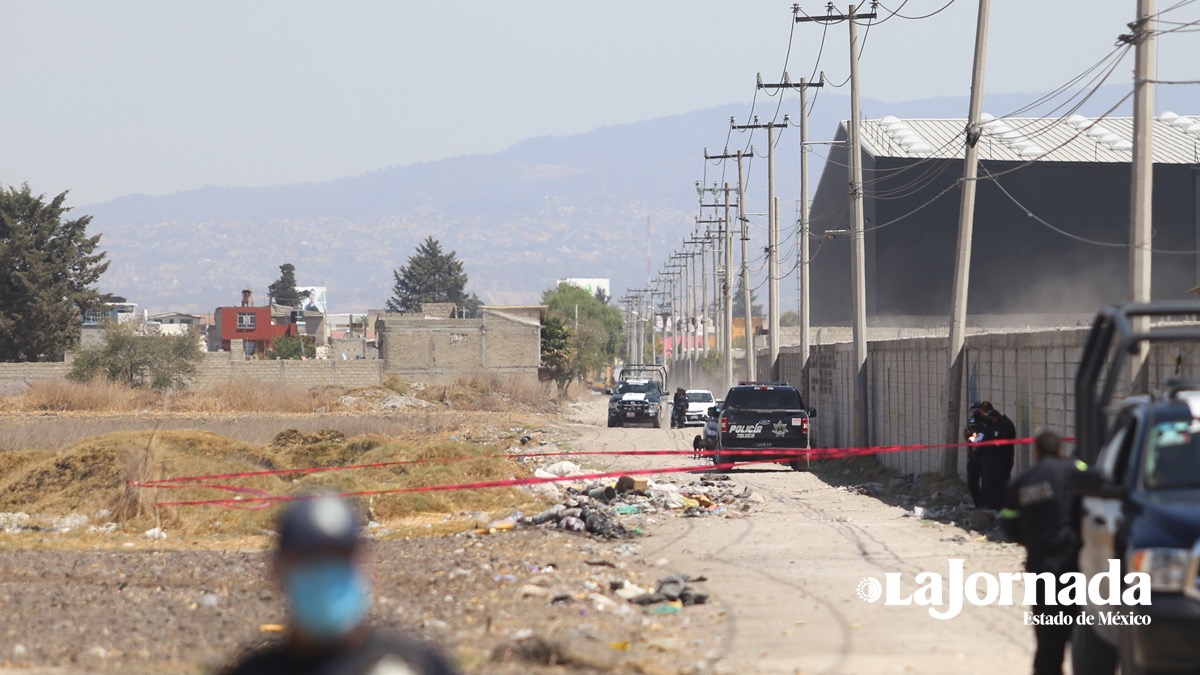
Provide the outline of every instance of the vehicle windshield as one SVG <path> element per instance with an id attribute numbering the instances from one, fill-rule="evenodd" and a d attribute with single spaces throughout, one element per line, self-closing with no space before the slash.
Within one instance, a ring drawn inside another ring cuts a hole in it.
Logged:
<path id="1" fill-rule="evenodd" d="M 658 393 L 657 383 L 651 382 L 622 382 L 619 387 L 617 392 L 618 394 L 637 393 L 649 394 L 652 393 Z"/>
<path id="2" fill-rule="evenodd" d="M 767 389 L 749 388 L 735 388 L 730 390 L 725 401 L 725 408 L 764 409 L 803 409 L 803 403 L 797 389 L 789 388 L 771 388 Z"/>
<path id="3" fill-rule="evenodd" d="M 1200 420 L 1182 421 L 1159 422 L 1151 432 L 1145 455 L 1144 481 L 1147 487 L 1157 489 L 1192 488 L 1200 486 Z"/>
<path id="4" fill-rule="evenodd" d="M 710 403 L 714 401 L 713 395 L 709 392 L 705 391 L 702 392 L 698 391 L 689 391 L 687 394 L 687 398 L 689 402 L 702 403 Z"/>

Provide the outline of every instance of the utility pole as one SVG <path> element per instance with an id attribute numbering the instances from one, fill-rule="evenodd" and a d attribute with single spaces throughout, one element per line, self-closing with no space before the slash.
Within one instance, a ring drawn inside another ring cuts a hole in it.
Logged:
<path id="1" fill-rule="evenodd" d="M 704 256 L 711 243 L 715 241 L 719 241 L 719 237 L 714 238 L 710 230 L 706 226 L 703 235 L 694 237 L 690 241 L 701 246 L 703 290 L 702 311 L 703 320 L 701 351 L 702 355 L 707 355 L 708 350 L 707 331 L 707 319 L 711 313 L 708 292 L 708 261 Z M 717 278 L 717 267 L 716 256 L 719 246 L 713 244 L 712 248 L 713 256 L 712 263 L 713 279 Z M 697 219 L 697 225 L 722 224 L 722 219 Z M 717 285 L 714 283 L 714 303 L 719 292 Z M 720 321 L 715 322 L 719 332 Z"/>
<path id="2" fill-rule="evenodd" d="M 723 270 L 720 289 L 722 301 L 724 330 L 721 337 L 723 357 L 724 388 L 727 389 L 735 383 L 732 364 L 732 345 L 733 313 L 732 308 L 733 260 L 732 249 L 733 245 L 732 222 L 730 214 L 730 186 L 727 181 L 723 186 L 724 198 L 724 211 L 722 235 L 723 259 Z M 705 159 L 736 159 L 740 154 L 709 155 L 705 150 Z M 740 201 L 732 206 L 740 207 Z"/>
<path id="3" fill-rule="evenodd" d="M 759 123 L 757 115 L 752 124 L 740 125 L 733 124 L 731 128 L 741 131 L 752 129 L 766 129 L 768 135 L 768 297 L 767 321 L 769 356 L 768 379 L 777 380 L 777 364 L 779 349 L 779 271 L 778 264 L 779 238 L 774 176 L 774 129 L 788 127 L 789 118 L 786 114 L 782 123 Z M 761 74 L 758 74 L 758 82 L 761 87 Z"/>
<path id="4" fill-rule="evenodd" d="M 809 83 L 806 78 L 801 78 L 800 83 L 793 83 L 785 70 L 782 83 L 757 83 L 760 89 L 797 89 L 800 95 L 800 179 L 801 203 L 798 244 L 799 248 L 797 265 L 798 283 L 798 309 L 800 323 L 799 347 L 801 355 L 801 371 L 803 375 L 805 392 L 807 401 L 807 371 L 810 348 L 810 309 L 808 224 L 809 216 L 808 180 L 807 174 L 808 132 L 807 89 L 824 87 L 823 75 L 821 82 Z"/>
<path id="5" fill-rule="evenodd" d="M 757 369 L 753 330 L 751 295 L 748 260 L 748 246 L 749 240 L 748 221 L 744 211 L 744 194 L 743 151 L 737 150 L 736 155 L 738 170 L 738 218 L 741 230 L 741 281 L 743 288 L 744 314 L 745 358 L 746 381 L 755 381 Z M 749 150 L 753 155 L 753 146 Z"/>
<path id="6" fill-rule="evenodd" d="M 683 302 L 679 299 L 683 289 L 683 269 L 684 265 L 677 262 L 667 263 L 666 267 L 672 269 L 671 273 L 671 354 L 672 370 L 676 369 L 680 362 L 680 345 L 679 334 L 683 328 L 683 324 L 678 314 L 683 310 Z M 676 253 L 672 253 L 671 258 L 676 258 Z"/>
<path id="7" fill-rule="evenodd" d="M 694 387 L 696 379 L 695 375 L 697 351 L 695 342 L 697 313 L 697 291 L 696 287 L 697 277 L 695 254 L 689 250 L 685 241 L 684 253 L 686 257 L 685 270 L 687 281 L 687 301 L 688 320 L 685 326 L 688 348 L 687 353 L 688 359 L 687 363 L 688 369 L 688 388 Z"/>
<path id="8" fill-rule="evenodd" d="M 946 443 L 958 443 L 962 414 L 963 351 L 965 340 L 976 189 L 977 183 L 978 153 L 977 144 L 982 133 L 981 120 L 990 0 L 979 0 L 978 17 L 970 100 L 966 131 L 964 168 L 960 206 L 958 239 L 956 255 L 950 323 L 946 391 L 947 416 L 946 421 Z M 958 476 L 959 448 L 947 448 L 943 455 L 942 474 L 948 476 Z"/>
<path id="9" fill-rule="evenodd" d="M 846 15 L 829 14 L 814 17 L 795 16 L 796 23 L 811 21 L 846 21 L 849 28 L 850 85 L 851 89 L 851 117 L 848 131 L 850 179 L 849 191 L 852 243 L 853 341 L 856 372 L 854 374 L 854 443 L 860 447 L 867 445 L 869 436 L 868 423 L 866 358 L 867 360 L 866 320 L 865 244 L 861 155 L 857 26 L 858 19 L 875 19 L 875 12 L 856 13 L 857 5 L 850 5 Z"/>
<path id="10" fill-rule="evenodd" d="M 724 331 L 722 337 L 724 388 L 732 387 L 734 383 L 732 366 L 732 231 L 730 218 L 729 185 L 727 181 L 724 185 L 724 212 L 723 237 L 724 273 L 721 280 Z"/>
<path id="11" fill-rule="evenodd" d="M 709 315 L 708 290 L 708 268 L 707 249 L 709 242 L 707 234 L 698 237 L 698 232 L 688 240 L 689 244 L 699 245 L 700 249 L 698 256 L 700 260 L 700 268 L 699 277 L 701 289 L 700 305 L 701 309 L 697 318 L 697 327 L 701 335 L 701 343 L 699 349 L 700 356 L 707 356 L 707 319 Z M 697 227 L 702 223 L 718 222 L 711 220 L 703 220 L 697 219 Z"/>
<path id="12" fill-rule="evenodd" d="M 1156 5 L 1155 0 L 1137 0 L 1137 21 L 1131 25 L 1135 46 L 1134 107 L 1133 116 L 1130 258 L 1131 286 L 1131 301 L 1136 302 L 1149 302 L 1151 298 L 1153 150 L 1152 134 L 1156 68 L 1156 40 L 1154 32 Z M 1148 393 L 1148 349 L 1143 345 L 1131 360 L 1131 393 Z M 1135 332 L 1144 333 L 1149 331 L 1149 317 L 1134 317 L 1132 327 Z"/>

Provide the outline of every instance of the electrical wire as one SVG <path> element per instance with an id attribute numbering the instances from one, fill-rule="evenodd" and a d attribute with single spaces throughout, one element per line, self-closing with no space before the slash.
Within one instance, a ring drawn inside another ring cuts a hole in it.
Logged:
<path id="1" fill-rule="evenodd" d="M 1045 104 L 1061 94 L 1069 90 L 1096 70 L 1102 70 L 1110 59 L 1115 59 L 1103 76 L 1100 81 L 1101 85 L 1116 67 L 1129 53 L 1131 45 L 1123 44 L 1116 47 L 1094 64 L 1050 92 L 1027 104 L 1002 116 L 997 119 L 1007 119 L 1020 116 Z M 1084 87 L 1079 89 L 1068 101 L 1078 95 L 1085 88 L 1097 80 L 1094 76 Z M 1059 108 L 1055 108 L 1051 113 Z"/>
<path id="2" fill-rule="evenodd" d="M 1170 12 L 1185 6 L 1192 4 L 1198 0 L 1182 0 L 1169 7 L 1155 13 L 1152 17 L 1157 20 L 1162 16 Z"/>
<path id="3" fill-rule="evenodd" d="M 989 180 L 1016 206 L 1030 219 L 1063 236 L 1079 242 L 1100 247 L 1129 249 L 1136 248 L 1129 243 L 1105 242 L 1091 239 L 1074 234 L 1053 225 L 1034 213 L 1011 194 L 999 181 L 996 175 L 987 170 L 980 162 L 980 168 L 985 174 L 984 179 Z M 1197 250 L 1168 250 L 1139 247 L 1135 247 L 1155 253 L 1169 255 L 1195 255 Z"/>
<path id="4" fill-rule="evenodd" d="M 1040 155 L 996 174 L 997 177 L 1009 174 L 1020 170 L 1049 157 L 1054 153 L 1066 146 L 1104 120 L 1121 106 L 1126 101 L 1134 95 L 1132 89 L 1100 116 L 1096 118 L 1089 124 L 1081 128 L 1061 143 Z"/>
<path id="5" fill-rule="evenodd" d="M 905 16 L 898 13 L 906 5 L 908 0 L 905 0 L 895 11 L 891 10 L 879 3 L 876 4 L 892 13 L 879 23 L 890 19 L 893 17 L 897 17 L 908 20 L 921 20 L 930 18 L 939 14 L 949 8 L 957 0 L 951 0 L 939 9 L 929 14 L 918 16 Z"/>

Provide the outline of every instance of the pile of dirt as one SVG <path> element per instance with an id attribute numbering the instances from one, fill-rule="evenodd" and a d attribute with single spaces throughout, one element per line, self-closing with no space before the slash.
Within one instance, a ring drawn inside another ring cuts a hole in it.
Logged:
<path id="1" fill-rule="evenodd" d="M 158 502 L 248 498 L 262 495 L 287 496 L 322 492 L 383 493 L 363 499 L 362 510 L 376 521 L 403 519 L 422 514 L 454 515 L 470 512 L 542 507 L 543 502 L 519 488 L 389 493 L 392 489 L 503 480 L 531 475 L 528 469 L 508 459 L 497 446 L 448 440 L 411 445 L 375 436 L 348 438 L 332 429 L 305 434 L 289 429 L 264 446 L 237 442 L 212 433 L 180 430 L 111 433 L 74 444 L 61 452 L 29 451 L 0 453 L 0 513 L 23 513 L 31 516 L 29 530 L 39 529 L 39 520 L 79 513 L 81 525 L 101 511 L 127 531 L 161 526 L 185 533 L 250 534 L 272 527 L 262 502 L 251 502 L 238 509 L 210 506 L 155 507 Z M 256 475 L 269 471 L 335 467 L 363 464 L 371 468 Z M 162 479 L 208 475 L 226 476 L 203 481 L 173 482 Z"/>

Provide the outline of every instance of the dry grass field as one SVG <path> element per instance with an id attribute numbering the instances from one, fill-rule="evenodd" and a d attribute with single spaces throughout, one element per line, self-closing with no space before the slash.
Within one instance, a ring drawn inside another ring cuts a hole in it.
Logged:
<path id="1" fill-rule="evenodd" d="M 437 386 L 388 382 L 386 387 L 363 390 L 320 388 L 308 391 L 282 391 L 261 383 L 244 383 L 218 390 L 153 393 L 101 382 L 84 383 L 58 382 L 34 384 L 22 396 L 0 399 L 0 512 L 24 512 L 41 516 L 111 512 L 113 521 L 132 531 L 160 526 L 185 534 L 248 535 L 269 528 L 272 509 L 248 507 L 155 507 L 161 501 L 221 499 L 260 495 L 284 496 L 317 492 L 359 492 L 502 479 L 530 475 L 527 468 L 504 457 L 504 450 L 558 407 L 551 390 L 484 377 Z M 394 522 L 431 515 L 494 512 L 537 506 L 526 491 L 502 489 L 386 494 L 362 502 L 373 521 Z M 137 483 L 172 477 L 432 460 L 377 468 L 257 476 L 182 484 L 176 487 L 140 488 Z M 400 398 L 403 407 L 383 410 L 379 403 Z"/>

